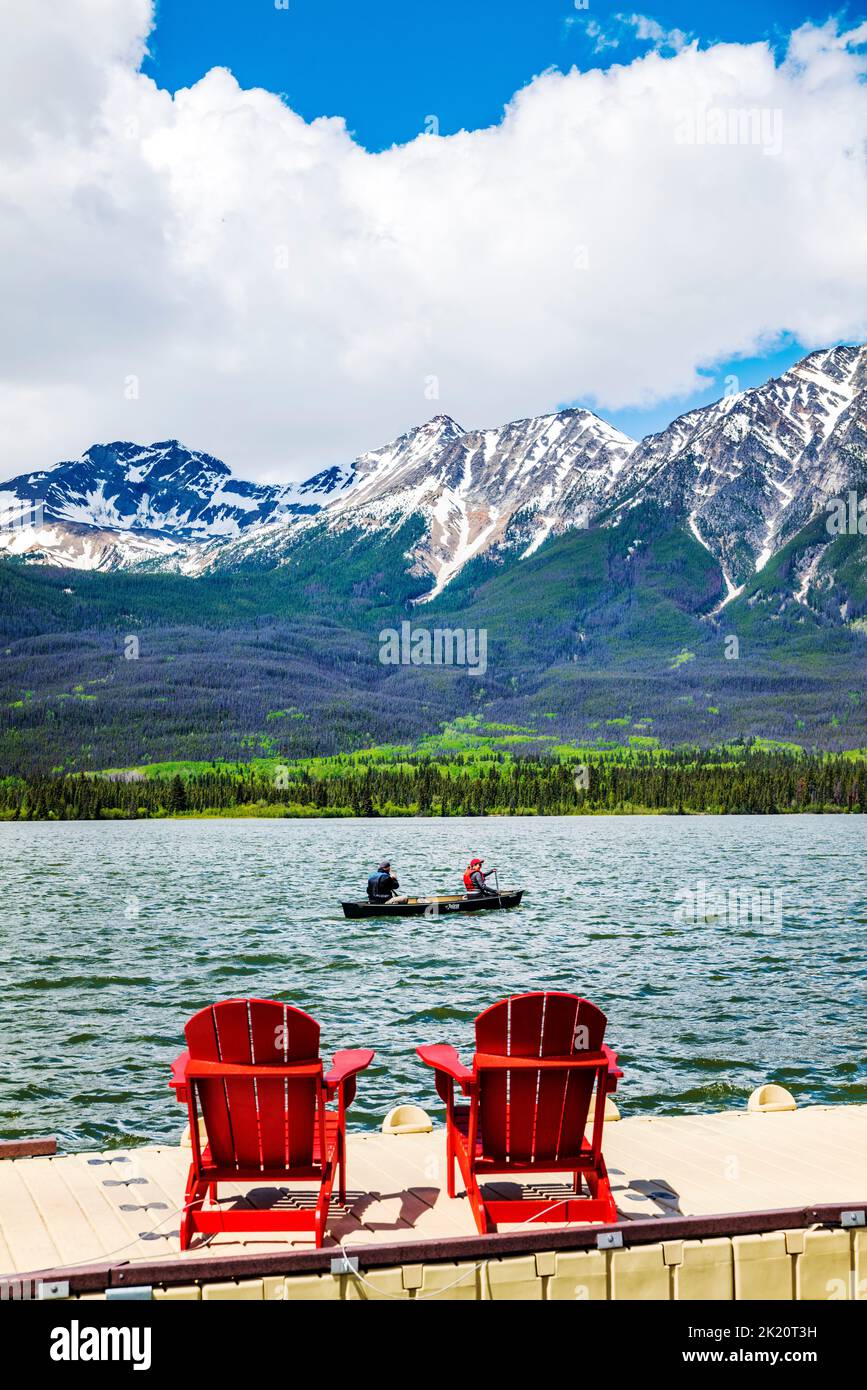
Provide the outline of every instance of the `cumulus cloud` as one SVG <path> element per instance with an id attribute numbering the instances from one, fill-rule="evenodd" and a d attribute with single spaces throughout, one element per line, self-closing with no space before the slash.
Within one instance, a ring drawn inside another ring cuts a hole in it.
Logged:
<path id="1" fill-rule="evenodd" d="M 305 122 L 274 93 L 241 89 L 230 72 L 218 68 L 173 98 L 138 71 L 153 16 L 148 0 L 67 0 L 59 7 L 9 0 L 0 83 L 0 286 L 5 318 L 0 376 L 0 477 L 74 455 L 95 440 L 177 438 L 221 456 L 242 474 L 271 479 L 297 477 L 372 447 L 441 410 L 474 427 L 581 401 L 605 409 L 649 404 L 696 388 L 703 367 L 794 334 L 808 346 L 864 336 L 867 302 L 864 44 L 867 28 L 841 34 L 835 22 L 800 29 L 779 61 L 765 44 L 686 46 L 602 71 L 545 72 L 512 98 L 499 126 L 442 138 L 431 134 L 375 155 L 357 145 L 339 118 Z M 779 150 L 766 152 L 760 125 L 726 118 L 743 110 L 781 114 Z M 760 134 L 717 139 L 719 130 Z"/>

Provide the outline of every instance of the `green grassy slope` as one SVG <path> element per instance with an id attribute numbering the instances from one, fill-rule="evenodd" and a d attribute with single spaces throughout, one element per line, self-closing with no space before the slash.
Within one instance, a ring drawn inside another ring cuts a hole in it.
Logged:
<path id="1" fill-rule="evenodd" d="M 284 563 L 192 578 L 148 573 L 95 574 L 0 564 L 0 770 L 85 769 L 159 762 L 326 756 L 377 744 L 418 746 L 433 730 L 462 716 L 533 731 L 533 738 L 571 745 L 652 737 L 667 745 L 756 737 L 834 748 L 867 744 L 867 714 L 863 699 L 866 648 L 865 538 L 839 538 L 819 556 L 809 610 L 791 599 L 794 570 L 819 547 L 822 535 L 809 527 L 714 618 L 725 586 L 710 554 L 670 516 L 640 506 L 618 527 L 575 531 L 549 541 L 525 561 L 478 561 L 433 603 L 416 603 L 428 584 L 407 572 L 407 553 L 419 533 L 408 525 L 375 538 L 314 532 Z M 420 627 L 483 627 L 488 637 L 488 670 L 381 665 L 379 633 L 406 620 Z M 130 635 L 140 644 L 138 659 L 125 659 Z"/>

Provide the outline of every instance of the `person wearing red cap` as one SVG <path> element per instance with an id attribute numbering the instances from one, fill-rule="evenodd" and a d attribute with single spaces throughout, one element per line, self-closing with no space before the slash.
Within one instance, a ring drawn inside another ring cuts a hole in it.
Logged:
<path id="1" fill-rule="evenodd" d="M 494 895 L 486 884 L 486 879 L 495 873 L 494 868 L 486 872 L 481 868 L 484 862 L 481 858 L 472 858 L 463 876 L 463 880 L 466 891 L 469 896 L 482 895 Z"/>

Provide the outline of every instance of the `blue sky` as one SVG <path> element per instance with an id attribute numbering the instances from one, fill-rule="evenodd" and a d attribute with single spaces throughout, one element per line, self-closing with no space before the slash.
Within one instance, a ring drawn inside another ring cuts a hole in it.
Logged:
<path id="1" fill-rule="evenodd" d="M 780 373 L 807 351 L 867 338 L 867 38 L 867 20 L 826 0 L 736 0 L 703 8 L 672 0 L 621 9 L 622 0 L 434 0 L 226 0 L 5 0 L 4 82 L 0 84 L 0 158 L 5 166 L 0 294 L 7 332 L 0 386 L 0 477 L 78 455 L 95 441 L 177 439 L 224 459 L 238 475 L 273 482 L 303 478 L 377 448 L 441 412 L 474 430 L 581 404 L 639 437 L 691 408 Z M 709 138 L 709 113 L 725 118 L 723 138 Z"/>
<path id="2" fill-rule="evenodd" d="M 423 128 L 426 115 L 437 114 L 442 135 L 497 123 L 511 95 L 546 68 L 595 67 L 630 61 L 649 47 L 616 22 L 616 15 L 637 11 L 657 21 L 665 31 L 679 30 L 704 42 L 778 40 L 802 23 L 848 12 L 830 3 L 780 3 L 776 0 L 726 0 L 725 4 L 590 2 L 583 11 L 567 0 L 405 0 L 288 0 L 287 10 L 265 0 L 157 0 L 157 24 L 143 70 L 169 91 L 193 84 L 214 66 L 228 66 L 243 87 L 258 86 L 284 94 L 292 108 L 309 120 L 322 115 L 342 115 L 358 141 L 372 152 L 413 139 Z M 587 33 L 596 24 L 618 44 L 597 50 L 598 40 Z"/>
<path id="3" fill-rule="evenodd" d="M 258 86 L 279 94 L 308 122 L 322 115 L 343 117 L 354 138 L 372 153 L 413 140 L 434 115 L 442 136 L 497 124 L 511 95 L 545 69 L 608 67 L 647 54 L 650 44 L 617 17 L 635 12 L 620 0 L 605 4 L 590 0 L 585 9 L 565 0 L 440 0 L 435 5 L 394 0 L 362 5 L 356 0 L 289 0 L 285 9 L 269 0 L 240 4 L 235 0 L 158 0 L 156 25 L 142 71 L 171 92 L 192 85 L 214 66 L 229 67 L 243 88 Z M 807 21 L 822 22 L 833 12 L 852 24 L 859 18 L 850 7 L 774 0 L 731 0 L 722 6 L 677 2 L 637 7 L 673 39 L 659 51 L 674 52 L 671 45 L 698 39 L 700 43 L 767 41 L 781 50 L 790 31 Z M 734 359 L 708 366 L 706 390 L 639 408 L 600 412 L 636 438 L 662 428 L 681 412 L 719 398 L 733 374 L 741 390 L 780 373 L 804 355 L 805 346 L 789 335 L 764 356 Z M 595 403 L 578 400 L 559 405 Z"/>

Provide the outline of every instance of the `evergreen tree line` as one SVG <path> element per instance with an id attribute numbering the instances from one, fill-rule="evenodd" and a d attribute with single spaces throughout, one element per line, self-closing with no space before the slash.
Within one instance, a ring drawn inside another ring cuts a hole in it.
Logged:
<path id="1" fill-rule="evenodd" d="M 584 778 L 568 763 L 531 757 L 464 765 L 421 759 L 398 765 L 348 767 L 317 776 L 306 769 L 280 769 L 277 773 L 237 766 L 170 778 L 129 781 L 85 774 L 0 778 L 0 818 L 24 820 L 126 818 L 223 813 L 324 816 L 537 814 L 554 815 L 627 811 L 767 814 L 794 811 L 860 813 L 867 808 L 867 762 L 838 755 L 800 755 L 750 750 L 731 761 L 721 761 L 719 753 L 693 751 L 656 757 L 633 755 L 622 761 L 588 760 Z"/>

